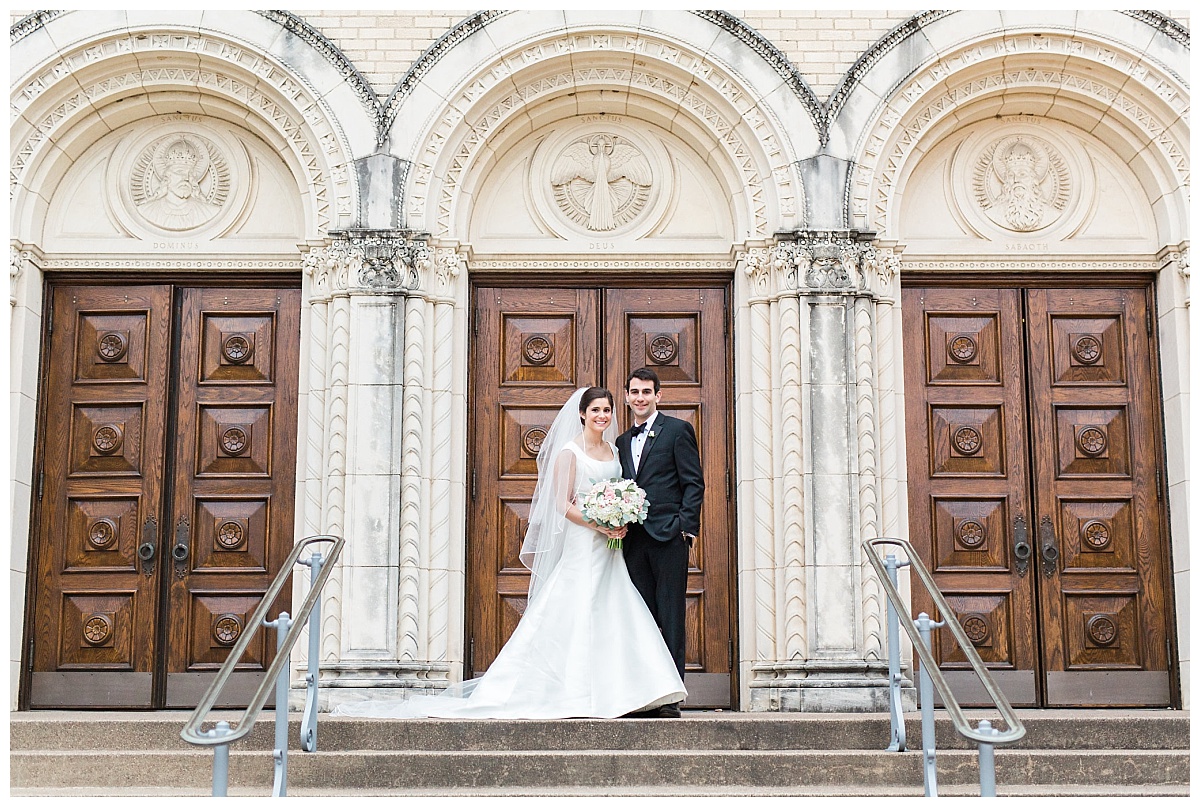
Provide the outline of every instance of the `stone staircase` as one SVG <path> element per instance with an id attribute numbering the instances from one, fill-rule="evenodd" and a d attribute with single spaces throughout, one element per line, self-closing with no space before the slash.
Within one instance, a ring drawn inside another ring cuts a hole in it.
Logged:
<path id="1" fill-rule="evenodd" d="M 292 715 L 288 791 L 293 796 L 394 795 L 923 795 L 919 714 L 907 715 L 909 752 L 886 752 L 889 728 L 887 715 L 686 712 L 682 720 L 450 721 L 379 721 L 321 716 L 316 754 L 298 751 L 297 716 Z M 211 789 L 212 752 L 186 745 L 179 737 L 186 712 L 121 713 L 40 711 L 10 714 L 10 796 L 207 795 Z M 1174 711 L 1021 711 L 1028 734 L 1016 747 L 996 750 L 998 795 L 1189 795 L 1189 713 Z M 270 795 L 272 779 L 273 712 L 264 712 L 251 734 L 232 748 L 230 795 Z M 947 718 L 939 716 L 937 727 L 939 794 L 978 795 L 977 752 L 957 736 Z M 215 719 L 237 719 L 232 712 Z"/>

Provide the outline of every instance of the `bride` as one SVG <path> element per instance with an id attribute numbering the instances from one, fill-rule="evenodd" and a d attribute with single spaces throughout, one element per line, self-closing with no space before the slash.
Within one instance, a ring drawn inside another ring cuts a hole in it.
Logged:
<path id="1" fill-rule="evenodd" d="M 613 396 L 607 389 L 592 387 L 577 390 L 559 412 L 537 455 L 538 479 L 531 504 L 529 525 L 519 557 L 532 572 L 526 609 L 514 632 L 483 676 L 434 696 L 420 695 L 405 701 L 348 703 L 338 706 L 332 714 L 371 717 L 551 718 L 593 717 L 612 718 L 681 701 L 687 693 L 654 619 L 628 576 L 622 551 L 607 548 L 609 537 L 623 537 L 625 529 L 601 529 L 586 522 L 575 502 L 594 482 L 622 476 L 614 445 L 604 435 L 615 433 Z"/>

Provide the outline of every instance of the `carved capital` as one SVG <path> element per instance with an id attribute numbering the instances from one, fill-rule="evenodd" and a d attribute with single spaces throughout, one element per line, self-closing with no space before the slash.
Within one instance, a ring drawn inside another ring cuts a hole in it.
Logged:
<path id="1" fill-rule="evenodd" d="M 773 250 L 761 247 L 754 247 L 737 253 L 736 257 L 741 269 L 749 279 L 750 293 L 752 297 L 759 298 L 768 296 L 772 291 L 770 279 L 771 269 L 773 264 L 772 257 Z"/>
<path id="2" fill-rule="evenodd" d="M 451 294 L 456 280 L 465 267 L 465 259 L 453 248 L 439 248 L 435 251 L 434 266 L 434 291 L 440 294 Z"/>
<path id="3" fill-rule="evenodd" d="M 890 298 L 894 296 L 895 282 L 900 270 L 901 255 L 896 248 L 873 245 L 866 245 L 861 257 L 862 274 L 865 287 L 881 297 Z"/>
<path id="4" fill-rule="evenodd" d="M 804 286 L 811 291 L 823 293 L 845 293 L 864 289 L 864 258 L 872 248 L 869 242 L 861 240 L 857 232 L 849 230 L 840 231 L 797 231 L 795 244 L 798 254 L 798 267 L 803 270 Z"/>
<path id="5" fill-rule="evenodd" d="M 313 278 L 313 294 L 318 296 L 339 291 L 357 291 L 391 293 L 405 293 L 428 285 L 426 278 L 433 264 L 432 253 L 423 237 L 396 231 L 344 231 L 332 233 L 334 239 L 328 246 L 312 249 L 303 259 L 304 271 Z"/>
<path id="6" fill-rule="evenodd" d="M 1190 280 L 1190 246 L 1184 246 L 1181 250 L 1175 251 L 1171 251 L 1168 255 L 1168 260 L 1174 264 L 1181 278 L 1186 282 Z"/>
<path id="7" fill-rule="evenodd" d="M 10 305 L 15 306 L 17 302 L 17 291 L 18 285 L 27 265 L 32 259 L 32 252 L 22 248 L 15 244 L 10 244 Z"/>

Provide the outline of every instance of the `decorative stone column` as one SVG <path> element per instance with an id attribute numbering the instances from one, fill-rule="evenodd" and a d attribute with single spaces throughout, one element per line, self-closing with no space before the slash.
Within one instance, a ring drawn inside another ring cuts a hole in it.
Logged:
<path id="1" fill-rule="evenodd" d="M 463 444 L 465 425 L 460 418 L 462 386 L 457 380 L 456 344 L 465 344 L 461 260 L 454 248 L 432 248 L 422 235 L 404 231 L 355 230 L 335 233 L 330 245 L 310 250 L 304 261 L 309 293 L 304 328 L 306 347 L 301 462 L 303 532 L 343 535 L 347 547 L 323 597 L 322 680 L 330 706 L 348 698 L 346 690 L 371 687 L 373 698 L 385 690 L 439 689 L 461 675 L 462 537 L 463 461 L 454 447 Z"/>
<path id="2" fill-rule="evenodd" d="M 737 358 L 750 367 L 737 405 L 744 438 L 739 446 L 739 517 L 743 627 L 742 676 L 745 701 L 751 710 L 816 711 L 874 711 L 888 708 L 884 595 L 860 547 L 862 540 L 888 532 L 895 535 L 904 522 L 903 456 L 894 349 L 899 343 L 899 325 L 892 313 L 898 260 L 895 249 L 872 245 L 867 237 L 851 231 L 803 231 L 779 236 L 776 245 L 751 248 L 739 255 L 746 303 L 738 313 L 744 348 Z"/>

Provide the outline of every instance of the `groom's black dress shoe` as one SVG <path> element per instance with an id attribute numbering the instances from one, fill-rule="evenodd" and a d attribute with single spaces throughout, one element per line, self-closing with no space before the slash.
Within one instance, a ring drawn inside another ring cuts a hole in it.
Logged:
<path id="1" fill-rule="evenodd" d="M 679 704 L 666 704 L 659 707 L 657 711 L 657 716 L 661 718 L 681 718 L 681 710 Z"/>
<path id="2" fill-rule="evenodd" d="M 658 707 L 654 709 L 638 711 L 628 713 L 621 716 L 623 718 L 654 718 L 659 716 L 659 712 Z"/>

